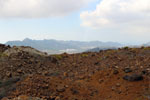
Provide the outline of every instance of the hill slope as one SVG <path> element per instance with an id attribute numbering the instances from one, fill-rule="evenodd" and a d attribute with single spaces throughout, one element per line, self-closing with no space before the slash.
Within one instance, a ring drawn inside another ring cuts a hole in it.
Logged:
<path id="1" fill-rule="evenodd" d="M 7 55 L 6 50 L 13 49 L 2 46 L 0 49 L 5 48 L 5 51 L 1 50 L 0 63 L 0 90 L 3 92 L 0 92 L 0 98 L 7 97 L 3 100 L 8 100 L 9 97 L 12 100 L 33 100 L 35 99 L 24 99 L 31 97 L 39 97 L 35 100 L 39 100 L 39 98 L 47 100 L 149 100 L 150 98 L 150 62 L 149 64 L 150 58 L 150 48 L 146 47 L 138 48 L 124 48 L 116 50 L 106 50 L 99 52 L 92 52 L 73 54 L 66 54 L 66 53 L 59 55 L 38 55 L 32 54 L 27 51 L 20 50 L 20 52 L 11 53 L 11 55 Z"/>

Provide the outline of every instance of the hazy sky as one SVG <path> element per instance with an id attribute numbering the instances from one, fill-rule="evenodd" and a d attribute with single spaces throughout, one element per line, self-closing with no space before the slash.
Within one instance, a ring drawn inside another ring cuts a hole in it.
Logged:
<path id="1" fill-rule="evenodd" d="M 111 41 L 123 43 L 139 44 L 141 43 L 150 42 L 150 0 L 0 0 L 0 44 L 10 40 L 22 40 L 27 37 L 33 39 L 48 39 L 67 40 L 71 40 L 90 41 L 94 40 L 105 41 Z"/>

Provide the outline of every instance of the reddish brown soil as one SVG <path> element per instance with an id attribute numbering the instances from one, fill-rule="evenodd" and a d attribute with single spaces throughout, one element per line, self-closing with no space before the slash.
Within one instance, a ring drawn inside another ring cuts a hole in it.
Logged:
<path id="1" fill-rule="evenodd" d="M 140 48 L 126 48 L 115 50 L 109 50 L 101 51 L 97 53 L 90 53 L 92 52 L 77 54 L 63 54 L 59 55 L 43 56 L 31 55 L 26 52 L 21 52 L 17 54 L 14 54 L 8 57 L 1 57 L 0 68 L 0 79 L 4 81 L 1 82 L 6 84 L 7 80 L 19 78 L 19 80 L 13 82 L 8 85 L 14 88 L 12 89 L 7 86 L 3 85 L 2 88 L 0 84 L 0 90 L 8 89 L 5 96 L 9 98 L 14 98 L 18 96 L 23 95 L 35 97 L 38 97 L 49 100 L 150 100 L 150 48 L 146 47 Z M 131 76 L 134 74 L 140 75 L 143 78 L 139 80 L 126 80 L 123 78 L 127 75 Z"/>

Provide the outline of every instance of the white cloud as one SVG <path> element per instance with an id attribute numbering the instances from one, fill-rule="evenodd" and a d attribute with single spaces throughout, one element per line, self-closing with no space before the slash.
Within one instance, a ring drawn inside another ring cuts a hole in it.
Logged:
<path id="1" fill-rule="evenodd" d="M 15 17 L 32 18 L 39 18 L 55 16 L 63 16 L 68 14 L 74 11 L 76 11 L 88 4 L 91 1 L 95 1 L 93 0 L 0 0 L 0 16 L 1 18 L 5 18 L 10 17 L 10 18 Z"/>
<path id="2" fill-rule="evenodd" d="M 138 32 L 142 33 L 143 32 L 150 32 L 150 0 L 103 0 L 97 5 L 96 10 L 92 11 L 85 11 L 80 14 L 80 18 L 82 19 L 82 26 L 90 27 L 98 29 L 106 29 L 104 28 L 110 29 L 116 28 L 114 29 L 123 29 L 123 31 L 127 32 L 128 28 L 129 29 L 131 33 L 131 29 L 134 33 L 135 32 L 139 31 Z M 134 31 L 135 29 L 136 31 Z"/>

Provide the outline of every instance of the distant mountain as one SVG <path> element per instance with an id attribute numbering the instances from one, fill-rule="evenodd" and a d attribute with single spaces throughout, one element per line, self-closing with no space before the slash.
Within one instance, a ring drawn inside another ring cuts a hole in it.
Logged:
<path id="1" fill-rule="evenodd" d="M 89 42 L 73 41 L 63 41 L 50 39 L 48 40 L 44 39 L 46 40 L 34 40 L 27 38 L 22 41 L 9 41 L 5 44 L 12 46 L 30 46 L 39 50 L 47 52 L 51 54 L 58 53 L 68 52 L 69 53 L 76 53 L 85 51 L 93 48 L 100 47 L 118 47 L 122 46 L 121 44 L 114 42 L 107 42 L 93 41 Z"/>
<path id="2" fill-rule="evenodd" d="M 150 46 L 150 42 L 143 44 L 143 46 Z"/>

